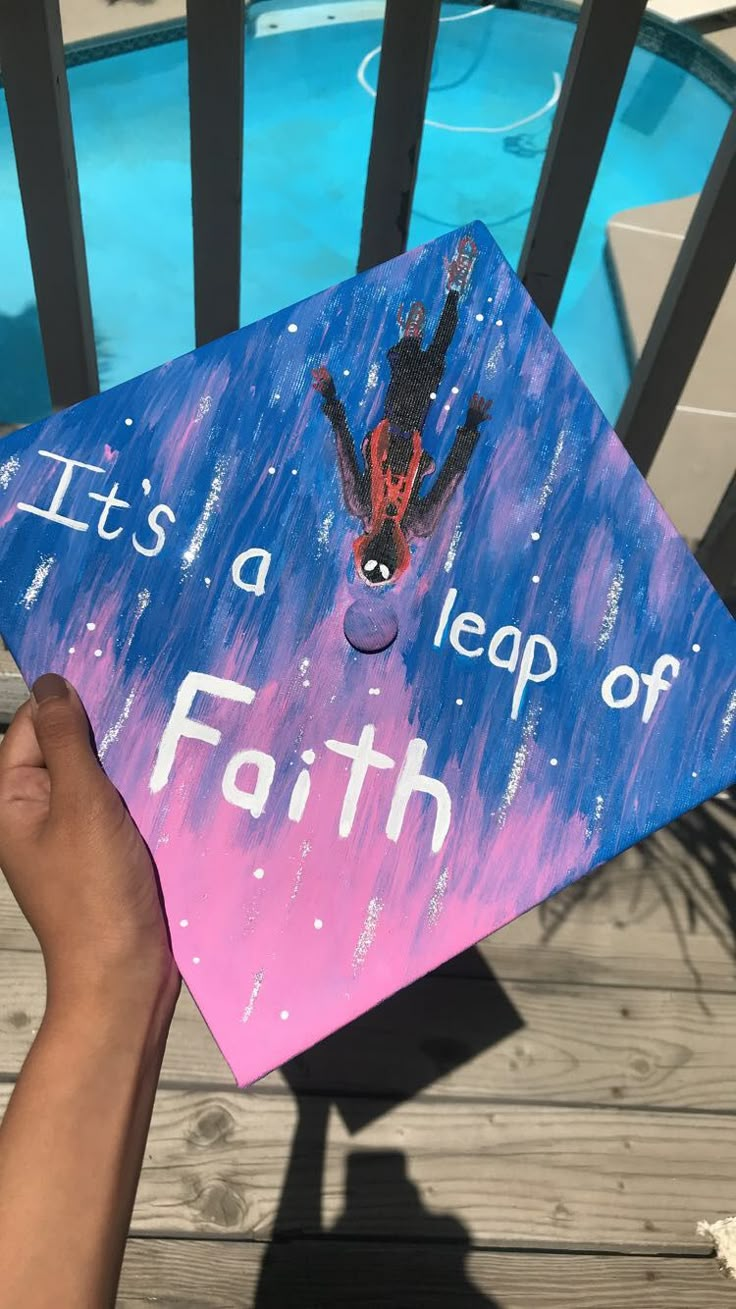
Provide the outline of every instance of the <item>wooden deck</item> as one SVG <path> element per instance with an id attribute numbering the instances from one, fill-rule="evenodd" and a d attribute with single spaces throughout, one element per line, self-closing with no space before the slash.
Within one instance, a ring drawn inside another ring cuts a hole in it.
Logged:
<path id="1" fill-rule="evenodd" d="M 736 1286 L 722 1277 L 695 1223 L 736 1211 L 736 805 L 723 796 L 506 929 L 248 1092 L 238 1092 L 191 999 L 183 994 L 173 1028 L 141 1179 L 119 1304 L 214 1308 L 395 1309 L 725 1309 L 736 1304 Z M 3 1106 L 43 1013 L 43 971 L 35 943 L 3 884 L 0 897 L 0 1102 Z"/>

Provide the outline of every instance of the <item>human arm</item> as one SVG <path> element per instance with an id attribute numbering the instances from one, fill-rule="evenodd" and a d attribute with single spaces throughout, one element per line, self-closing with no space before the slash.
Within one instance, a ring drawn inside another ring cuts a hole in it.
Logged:
<path id="1" fill-rule="evenodd" d="M 0 748 L 0 861 L 15 897 L 38 937 L 46 966 L 48 1006 L 0 1127 L 0 1309 L 103 1309 L 112 1306 L 168 1029 L 180 984 L 170 951 L 151 857 L 117 792 L 100 767 L 90 741 L 89 726 L 79 698 L 64 680 L 49 674 L 34 685 L 35 698 L 18 712 Z"/>
<path id="2" fill-rule="evenodd" d="M 465 475 L 480 436 L 480 424 L 490 418 L 491 402 L 474 392 L 468 407 L 465 421 L 457 430 L 454 442 L 442 467 L 426 496 L 419 498 L 407 523 L 407 528 L 415 537 L 428 537 L 433 533 L 457 487 Z"/>
<path id="3" fill-rule="evenodd" d="M 323 365 L 312 371 L 314 389 L 322 396 L 322 410 L 330 422 L 335 437 L 339 470 L 346 508 L 353 515 L 364 520 L 368 512 L 369 497 L 366 470 L 359 465 L 354 439 L 349 427 L 344 407 L 338 396 L 333 378 L 327 368 Z"/>

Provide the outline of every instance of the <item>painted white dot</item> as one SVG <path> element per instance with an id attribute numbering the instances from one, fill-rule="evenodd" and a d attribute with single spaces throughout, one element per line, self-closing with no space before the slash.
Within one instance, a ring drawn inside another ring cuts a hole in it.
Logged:
<path id="1" fill-rule="evenodd" d="M 445 412 L 450 410 L 450 404 L 448 403 L 446 403 L 444 407 Z"/>
<path id="2" fill-rule="evenodd" d="M 302 683 L 303 687 L 308 688 L 311 684 L 310 680 L 308 679 L 304 679 Z"/>
<path id="3" fill-rule="evenodd" d="M 483 322 L 484 320 L 484 314 L 478 312 L 475 316 L 477 322 Z"/>
<path id="4" fill-rule="evenodd" d="M 146 496 L 150 494 L 152 488 L 152 484 L 148 478 L 143 478 L 141 484 L 143 491 Z"/>
<path id="5" fill-rule="evenodd" d="M 68 648 L 68 652 L 70 655 L 75 653 L 75 648 L 76 647 L 72 646 Z"/>
<path id="6" fill-rule="evenodd" d="M 308 765 L 312 765 L 315 761 L 316 757 L 314 750 L 308 749 L 302 753 L 301 757 L 303 762 Z"/>
<path id="7" fill-rule="evenodd" d="M 198 965 L 201 961 L 199 956 L 194 956 L 192 959 L 193 964 Z"/>
<path id="8" fill-rule="evenodd" d="M 499 318 L 500 319 L 497 319 L 495 324 L 498 328 L 499 327 L 503 326 L 503 320 Z"/>
<path id="9" fill-rule="evenodd" d="M 204 581 L 205 584 L 208 588 L 211 584 L 211 579 L 209 576 L 205 576 Z"/>
<path id="10" fill-rule="evenodd" d="M 93 622 L 88 622 L 86 625 L 87 630 L 92 631 L 94 631 L 96 626 L 97 625 Z"/>
<path id="11" fill-rule="evenodd" d="M 490 296 L 488 297 L 487 298 L 487 303 L 492 303 L 492 299 L 494 299 Z"/>
<path id="12" fill-rule="evenodd" d="M 697 778 L 698 774 L 697 771 L 693 771 L 691 775 L 692 775 L 693 778 Z"/>
<path id="13" fill-rule="evenodd" d="M 374 688 L 369 688 L 368 694 L 371 696 L 380 696 L 381 692 L 380 688 Z"/>
<path id="14" fill-rule="evenodd" d="M 430 393 L 430 399 L 434 401 L 437 397 L 437 393 L 433 391 L 431 392 Z"/>
<path id="15" fill-rule="evenodd" d="M 459 393 L 459 389 L 457 386 L 453 386 L 451 389 L 452 394 L 456 394 L 455 395 Z"/>
<path id="16" fill-rule="evenodd" d="M 540 538 L 540 534 L 538 531 L 535 531 L 531 532 L 531 539 L 537 542 Z"/>
<path id="17" fill-rule="evenodd" d="M 253 870 L 253 876 L 258 880 L 262 880 L 265 874 L 265 870 L 259 867 Z"/>
<path id="18" fill-rule="evenodd" d="M 314 923 L 314 928 L 317 930 L 321 930 L 323 926 L 323 920 L 319 918 L 315 918 Z"/>
<path id="19" fill-rule="evenodd" d="M 700 652 L 701 648 L 700 644 L 696 643 L 695 642 L 692 646 L 692 651 L 696 653 Z"/>
<path id="20" fill-rule="evenodd" d="M 274 396 L 274 400 L 279 401 L 281 398 L 281 394 L 279 393 L 275 393 Z"/>
<path id="21" fill-rule="evenodd" d="M 287 329 L 289 333 L 295 333 L 298 331 L 298 327 L 296 323 L 290 323 Z"/>
<path id="22" fill-rule="evenodd" d="M 292 476 L 297 476 L 298 474 L 298 469 L 292 467 L 291 472 Z"/>
<path id="23" fill-rule="evenodd" d="M 457 698 L 455 702 L 457 706 L 462 706 L 464 702 L 462 698 Z"/>
<path id="24" fill-rule="evenodd" d="M 350 370 L 346 368 L 346 369 L 343 370 L 343 375 L 345 376 L 349 376 L 350 374 Z"/>
<path id="25" fill-rule="evenodd" d="M 189 920 L 185 918 L 182 918 L 179 923 L 180 927 L 184 928 L 188 927 L 189 923 Z"/>
<path id="26" fill-rule="evenodd" d="M 128 426 L 128 427 L 133 425 L 133 419 L 130 417 L 126 417 L 124 421 L 126 426 Z"/>
<path id="27" fill-rule="evenodd" d="M 540 581 L 540 576 L 538 575 L 533 575 L 532 578 L 532 582 L 537 585 Z"/>
<path id="28" fill-rule="evenodd" d="M 551 766 L 556 767 L 558 764 L 558 760 L 556 757 L 552 757 L 549 761 Z"/>
<path id="29" fill-rule="evenodd" d="M 270 466 L 268 470 L 268 474 L 272 476 L 276 474 L 276 469 L 274 466 Z"/>
<path id="30" fill-rule="evenodd" d="M 100 649 L 96 649 L 94 652 L 94 656 L 97 658 L 102 657 L 103 651 Z"/>
<path id="31" fill-rule="evenodd" d="M 289 1016 L 289 1011 L 285 1009 L 280 1012 L 280 1018 L 284 1021 L 288 1020 Z"/>

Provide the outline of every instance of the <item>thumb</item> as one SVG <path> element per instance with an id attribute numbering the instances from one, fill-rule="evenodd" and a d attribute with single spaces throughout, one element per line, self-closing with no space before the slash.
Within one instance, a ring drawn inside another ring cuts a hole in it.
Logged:
<path id="1" fill-rule="evenodd" d="M 38 745 L 51 781 L 51 798 L 53 807 L 54 797 L 79 793 L 99 773 L 99 765 L 93 746 L 90 725 L 80 698 L 72 686 L 62 677 L 54 673 L 46 673 L 36 680 L 31 688 L 31 713 Z"/>

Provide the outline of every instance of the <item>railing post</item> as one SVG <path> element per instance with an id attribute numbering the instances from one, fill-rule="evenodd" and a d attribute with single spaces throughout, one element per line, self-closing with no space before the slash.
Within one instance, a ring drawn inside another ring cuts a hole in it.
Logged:
<path id="1" fill-rule="evenodd" d="M 736 110 L 729 121 L 638 362 L 615 428 L 641 472 L 648 473 L 736 262 Z"/>
<path id="2" fill-rule="evenodd" d="M 646 4 L 646 0 L 585 0 L 579 19 L 518 269 L 519 276 L 547 321 L 552 325 L 559 303 Z"/>
<path id="3" fill-rule="evenodd" d="M 58 0 L 0 0 L 0 61 L 11 128 L 52 406 L 62 408 L 98 392 L 99 386 L 82 219 Z"/>
<path id="4" fill-rule="evenodd" d="M 715 588 L 727 601 L 733 599 L 733 594 L 736 589 L 736 474 L 735 474 L 696 552 L 696 557 Z"/>
<path id="5" fill-rule="evenodd" d="M 196 342 L 198 346 L 239 328 L 240 322 L 244 74 L 244 0 L 187 0 L 190 121 Z"/>
<path id="6" fill-rule="evenodd" d="M 417 174 L 432 60 L 438 29 L 440 0 L 387 0 L 381 50 L 371 146 L 366 183 L 358 271 L 364 271 L 405 251 Z"/>

